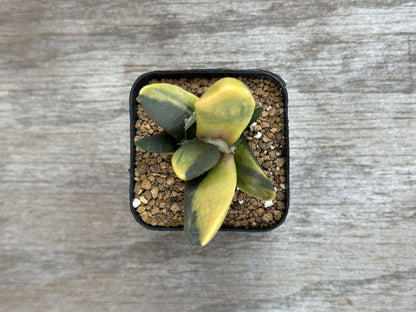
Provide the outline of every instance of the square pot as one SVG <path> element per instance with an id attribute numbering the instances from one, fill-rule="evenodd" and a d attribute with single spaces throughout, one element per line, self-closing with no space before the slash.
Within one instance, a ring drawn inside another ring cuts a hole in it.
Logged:
<path id="1" fill-rule="evenodd" d="M 256 123 L 249 128 L 243 134 L 266 173 L 271 178 L 276 190 L 276 198 L 272 201 L 266 202 L 256 199 L 237 190 L 227 216 L 220 230 L 237 231 L 267 231 L 275 229 L 283 223 L 288 213 L 289 205 L 289 155 L 288 118 L 287 114 L 288 96 L 284 81 L 278 76 L 268 71 L 260 70 L 221 70 L 198 70 L 154 71 L 143 74 L 134 83 L 130 92 L 130 147 L 131 151 L 130 168 L 130 209 L 136 221 L 148 229 L 157 230 L 183 230 L 183 197 L 180 192 L 185 183 L 175 177 L 170 162 L 171 156 L 167 155 L 153 154 L 149 155 L 137 148 L 135 144 L 135 139 L 155 133 L 160 129 L 149 121 L 136 99 L 141 88 L 148 84 L 156 82 L 163 82 L 177 85 L 198 96 L 217 80 L 224 77 L 233 77 L 243 81 L 252 91 L 256 101 L 256 105 L 262 104 L 263 111 Z"/>

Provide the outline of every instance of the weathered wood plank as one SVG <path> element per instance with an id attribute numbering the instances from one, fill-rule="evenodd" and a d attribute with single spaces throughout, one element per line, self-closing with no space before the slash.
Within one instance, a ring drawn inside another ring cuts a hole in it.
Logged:
<path id="1" fill-rule="evenodd" d="M 128 311 L 414 311 L 416 307 L 415 223 L 416 213 L 416 84 L 416 5 L 414 1 L 311 1 L 136 1 L 55 1 L 0 0 L 0 311 L 89 311 L 93 310 Z M 130 86 L 139 74 L 155 69 L 196 68 L 261 68 L 271 70 L 286 79 L 289 95 L 291 166 L 291 208 L 287 221 L 278 230 L 265 234 L 220 233 L 205 249 L 194 249 L 186 243 L 182 233 L 158 233 L 145 230 L 135 223 L 128 209 L 129 143 L 128 97 Z"/>

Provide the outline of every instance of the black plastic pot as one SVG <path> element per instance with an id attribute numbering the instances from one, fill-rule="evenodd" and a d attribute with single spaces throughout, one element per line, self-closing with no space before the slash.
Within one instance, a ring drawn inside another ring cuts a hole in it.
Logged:
<path id="1" fill-rule="evenodd" d="M 285 133 L 286 143 L 284 156 L 286 159 L 286 190 L 285 209 L 280 220 L 274 226 L 267 228 L 255 228 L 251 229 L 227 227 L 222 226 L 220 230 L 227 231 L 256 232 L 270 231 L 275 229 L 285 221 L 289 208 L 289 141 L 288 112 L 287 108 L 288 102 L 288 96 L 284 80 L 277 75 L 271 72 L 263 70 L 231 70 L 223 69 L 209 70 L 186 70 L 164 71 L 155 71 L 146 73 L 138 77 L 131 88 L 129 100 L 130 104 L 130 196 L 130 209 L 136 221 L 146 228 L 153 230 L 166 231 L 179 230 L 183 230 L 183 227 L 170 227 L 152 226 L 144 222 L 141 218 L 139 214 L 133 206 L 134 194 L 134 188 L 135 184 L 134 177 L 136 153 L 136 147 L 134 142 L 134 138 L 136 134 L 136 130 L 135 126 L 138 118 L 137 113 L 137 103 L 136 99 L 141 88 L 148 84 L 151 80 L 156 79 L 204 78 L 223 77 L 241 77 L 257 79 L 262 78 L 267 79 L 273 82 L 277 85 L 281 87 L 284 93 L 285 119 Z"/>

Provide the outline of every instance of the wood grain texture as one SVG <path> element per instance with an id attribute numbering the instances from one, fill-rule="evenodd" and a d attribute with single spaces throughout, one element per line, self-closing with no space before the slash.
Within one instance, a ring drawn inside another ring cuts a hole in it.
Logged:
<path id="1" fill-rule="evenodd" d="M 416 76 L 416 3 L 412 1 L 193 1 L 53 1 L 0 0 L 0 311 L 416 311 Z M 268 69 L 282 76 L 288 85 L 291 159 L 291 206 L 287 220 L 279 229 L 266 234 L 220 233 L 207 248 L 197 249 L 186 244 L 183 233 L 162 233 L 149 231 L 139 226 L 130 214 L 128 201 L 129 133 L 128 96 L 131 85 L 139 74 L 156 69 L 183 69 L 188 68 Z"/>

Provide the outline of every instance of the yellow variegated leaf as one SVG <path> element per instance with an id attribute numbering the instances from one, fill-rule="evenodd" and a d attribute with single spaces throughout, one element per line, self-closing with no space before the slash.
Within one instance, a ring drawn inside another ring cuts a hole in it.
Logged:
<path id="1" fill-rule="evenodd" d="M 246 85 L 240 81 L 234 78 L 224 78 L 219 80 L 208 89 L 195 104 L 195 108 L 197 124 L 197 137 L 204 138 L 210 138 L 215 137 L 220 138 L 226 142 L 230 146 L 235 143 L 251 119 L 255 106 L 255 101 Z"/>
<path id="2" fill-rule="evenodd" d="M 194 113 L 194 103 L 199 99 L 194 95 L 186 91 L 179 87 L 170 84 L 162 83 L 155 83 L 143 87 L 140 91 L 137 99 L 141 104 L 148 117 L 164 129 L 178 140 L 182 140 L 185 133 L 185 119 Z"/>
<path id="3" fill-rule="evenodd" d="M 215 235 L 221 226 L 227 213 L 235 191 L 237 177 L 233 154 L 223 154 L 215 167 L 211 169 L 204 178 L 190 181 L 186 183 L 185 194 L 185 212 L 184 231 L 186 236 L 191 243 L 195 245 L 202 246 L 206 245 Z"/>
<path id="4" fill-rule="evenodd" d="M 173 169 L 178 177 L 183 180 L 191 180 L 201 175 L 213 167 L 218 161 L 221 155 L 221 154 L 217 147 L 211 144 L 200 141 L 194 140 L 192 141 L 188 141 L 179 148 L 175 153 L 172 160 Z"/>
<path id="5" fill-rule="evenodd" d="M 259 199 L 268 200 L 272 200 L 275 196 L 274 186 L 267 177 L 255 158 L 246 142 L 241 137 L 235 144 L 235 149 L 234 154 L 237 171 L 237 185 L 240 190 Z"/>

